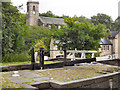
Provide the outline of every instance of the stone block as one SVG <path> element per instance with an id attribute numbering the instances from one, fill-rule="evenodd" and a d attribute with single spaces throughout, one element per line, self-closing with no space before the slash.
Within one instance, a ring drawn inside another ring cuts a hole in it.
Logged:
<path id="1" fill-rule="evenodd" d="M 49 82 L 45 81 L 43 82 L 38 82 L 31 85 L 32 86 L 36 87 L 40 89 L 43 89 L 41 88 L 46 89 L 51 87 Z"/>

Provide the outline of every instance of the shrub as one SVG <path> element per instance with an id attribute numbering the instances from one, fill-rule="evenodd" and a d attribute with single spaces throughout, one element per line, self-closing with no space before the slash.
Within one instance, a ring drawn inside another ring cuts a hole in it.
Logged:
<path id="1" fill-rule="evenodd" d="M 42 40 L 38 40 L 35 45 L 34 48 L 35 46 L 35 51 L 39 51 L 41 47 L 44 47 L 42 48 L 47 49 L 43 41 Z"/>
<path id="2" fill-rule="evenodd" d="M 13 52 L 15 53 L 9 53 L 2 57 L 2 62 L 19 62 L 30 61 L 31 59 L 30 55 L 28 55 L 28 52 L 17 53 Z"/>

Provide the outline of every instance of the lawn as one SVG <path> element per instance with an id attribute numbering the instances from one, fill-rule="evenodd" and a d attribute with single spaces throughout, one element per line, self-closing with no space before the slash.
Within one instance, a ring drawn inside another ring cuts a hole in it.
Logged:
<path id="1" fill-rule="evenodd" d="M 1 66 L 14 65 L 27 64 L 31 64 L 31 62 L 29 61 L 25 61 L 27 62 L 12 62 L 4 63 L 0 63 Z M 61 62 L 63 61 L 44 61 L 45 64 L 50 63 L 54 63 Z M 39 61 L 35 62 L 38 63 L 39 63 Z"/>

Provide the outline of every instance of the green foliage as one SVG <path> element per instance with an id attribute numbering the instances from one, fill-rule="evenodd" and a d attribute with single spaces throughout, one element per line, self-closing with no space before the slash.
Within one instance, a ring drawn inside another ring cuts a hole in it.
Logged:
<path id="1" fill-rule="evenodd" d="M 2 59 L 2 63 L 5 62 L 20 62 L 31 61 L 31 59 L 30 54 L 29 56 L 27 51 L 26 52 L 18 53 L 17 52 L 15 53 L 16 52 L 12 53 L 5 54 L 5 55 Z"/>
<path id="2" fill-rule="evenodd" d="M 47 49 L 46 46 L 45 46 L 43 41 L 42 40 L 38 40 L 35 45 L 34 48 L 35 46 L 35 51 L 39 51 L 41 47 L 45 49 Z"/>
<path id="3" fill-rule="evenodd" d="M 92 16 L 91 18 L 91 22 L 95 24 L 96 25 L 100 24 L 98 23 L 102 24 L 107 25 L 105 26 L 109 29 L 111 29 L 111 25 L 113 21 L 111 17 L 105 14 L 102 14 L 98 13 L 97 16 Z"/>
<path id="4" fill-rule="evenodd" d="M 111 25 L 111 30 L 114 31 L 120 31 L 120 17 L 118 17 Z"/>
<path id="5" fill-rule="evenodd" d="M 2 5 L 2 22 L 5 22 L 3 23 L 2 24 L 2 47 L 3 47 L 2 50 L 2 54 L 3 56 L 8 53 L 12 53 L 16 51 L 18 52 L 22 52 L 22 50 L 26 49 L 24 48 L 25 46 L 25 38 L 27 26 L 25 24 L 25 19 L 24 17 L 23 19 L 24 15 L 18 12 L 20 11 L 17 9 L 18 8 L 10 4 L 12 3 L 9 2 L 3 2 Z"/>
<path id="6" fill-rule="evenodd" d="M 52 13 L 52 11 L 48 11 L 46 13 L 38 14 L 41 16 L 50 17 L 59 18 L 63 18 Z"/>
<path id="7" fill-rule="evenodd" d="M 61 47 L 69 49 L 74 49 L 76 48 L 80 50 L 97 50 L 99 46 L 99 44 L 100 38 L 105 37 L 107 37 L 106 31 L 105 27 L 106 29 L 105 25 L 101 24 L 95 25 L 92 23 L 87 22 L 89 21 L 78 22 L 76 18 L 68 18 L 66 19 L 65 20 L 66 24 L 67 22 L 67 26 L 60 27 L 62 28 L 57 31 L 56 32 L 55 37 L 57 40 L 61 40 L 60 41 L 59 45 L 61 43 L 64 45 Z M 64 43 L 66 44 L 63 44 Z"/>
<path id="8" fill-rule="evenodd" d="M 72 17 L 78 22 L 81 22 L 86 21 L 91 22 L 91 19 L 89 19 L 83 16 L 78 17 L 76 16 Z"/>
<path id="9" fill-rule="evenodd" d="M 27 42 L 25 43 L 29 44 L 30 47 L 34 47 L 36 43 L 36 41 L 41 40 L 42 40 L 47 50 L 48 48 L 49 50 L 50 45 L 51 37 L 54 36 L 54 32 L 52 31 L 55 29 L 49 29 L 48 27 L 38 26 L 29 26 L 28 31 L 26 37 Z"/>

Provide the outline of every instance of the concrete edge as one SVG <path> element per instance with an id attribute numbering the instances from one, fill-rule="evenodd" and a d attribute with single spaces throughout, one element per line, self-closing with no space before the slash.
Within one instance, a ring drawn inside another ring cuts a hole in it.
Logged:
<path id="1" fill-rule="evenodd" d="M 65 87 L 70 88 L 71 88 L 71 86 L 71 84 L 73 87 L 72 88 L 77 88 L 75 87 L 81 83 L 81 85 L 83 81 L 84 82 L 89 81 L 94 79 L 95 81 L 95 79 L 104 78 L 112 76 L 119 74 L 120 74 L 120 72 L 115 72 L 113 73 L 107 74 L 95 77 L 87 78 L 79 80 L 77 80 L 66 82 L 61 82 L 53 80 L 41 82 L 39 82 L 31 84 L 31 86 L 33 86 L 39 88 L 51 88 L 49 87 L 58 88 L 67 88 Z M 73 85 L 75 85 L 74 87 Z"/>

